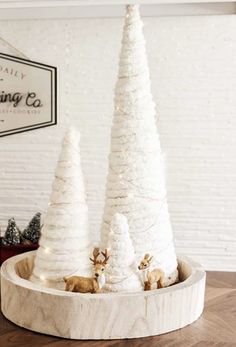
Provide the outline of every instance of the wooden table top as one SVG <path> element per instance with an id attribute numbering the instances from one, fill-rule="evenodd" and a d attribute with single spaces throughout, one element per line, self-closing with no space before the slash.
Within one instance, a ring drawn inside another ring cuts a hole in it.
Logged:
<path id="1" fill-rule="evenodd" d="M 155 337 L 126 340 L 100 341 L 80 341 L 63 339 L 35 333 L 19 327 L 10 322 L 0 313 L 0 347 L 111 347 L 140 347 L 144 346 L 151 347 L 207 347 L 211 346 L 218 347 L 236 347 L 236 273 L 224 272 L 207 272 L 207 281 L 204 313 L 200 319 L 191 325 L 174 332 Z"/>

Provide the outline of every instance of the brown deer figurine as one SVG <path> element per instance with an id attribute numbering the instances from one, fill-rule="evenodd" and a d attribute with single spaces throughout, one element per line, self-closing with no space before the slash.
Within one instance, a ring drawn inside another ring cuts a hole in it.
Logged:
<path id="1" fill-rule="evenodd" d="M 164 287 L 164 272 L 160 269 L 158 268 L 151 271 L 148 270 L 149 267 L 153 258 L 153 257 L 148 254 L 145 254 L 143 259 L 141 261 L 139 266 L 138 267 L 139 270 L 142 271 L 143 276 L 144 288 L 145 291 L 150 290 L 151 290 L 152 286 L 152 284 L 156 283 L 158 289 Z"/>
<path id="2" fill-rule="evenodd" d="M 94 277 L 88 278 L 90 277 L 74 276 L 68 277 L 64 277 L 64 280 L 66 284 L 65 289 L 67 291 L 85 293 L 97 293 L 101 290 L 105 283 L 105 276 L 104 274 L 107 263 L 109 258 L 108 253 L 106 248 L 105 252 L 101 252 L 104 258 L 103 260 L 97 260 L 97 259 L 100 254 L 99 248 L 94 248 L 93 254 L 93 258 L 90 258 L 94 266 Z"/>

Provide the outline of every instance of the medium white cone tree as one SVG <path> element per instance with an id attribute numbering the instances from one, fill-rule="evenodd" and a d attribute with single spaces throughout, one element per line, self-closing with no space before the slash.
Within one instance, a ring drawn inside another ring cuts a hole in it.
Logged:
<path id="1" fill-rule="evenodd" d="M 158 266 L 162 268 L 165 273 L 167 285 L 176 281 L 178 275 L 176 255 L 173 244 L 173 238 L 167 203 L 164 172 L 162 156 L 156 124 L 155 109 L 151 91 L 148 65 L 145 48 L 145 42 L 142 30 L 142 22 L 140 18 L 138 5 L 128 5 L 123 32 L 122 46 L 120 55 L 118 79 L 115 90 L 115 108 L 111 136 L 111 149 L 109 159 L 109 171 L 107 181 L 105 207 L 101 237 L 101 245 L 104 249 L 107 246 L 112 216 L 116 213 L 122 213 L 127 217 L 131 236 L 138 261 L 142 258 L 146 252 L 154 256 L 153 267 Z"/>
<path id="2" fill-rule="evenodd" d="M 85 196 L 85 191 L 81 167 L 79 146 L 80 134 L 72 127 L 65 135 L 62 146 L 61 152 L 55 174 L 49 206 L 44 221 L 39 242 L 40 246 L 36 254 L 35 262 L 31 281 L 39 283 L 46 286 L 58 288 L 64 288 L 63 277 L 76 274 L 91 276 L 91 267 L 89 259 L 90 253 L 90 243 L 88 231 L 88 211 Z"/>
<path id="3" fill-rule="evenodd" d="M 106 281 L 105 290 L 116 292 L 138 291 L 142 290 L 142 286 L 138 272 L 133 245 L 129 233 L 129 227 L 127 221 L 127 219 L 124 215 L 116 213 L 112 219 L 111 226 L 111 231 L 109 235 L 109 263 L 108 268 L 106 272 Z"/>

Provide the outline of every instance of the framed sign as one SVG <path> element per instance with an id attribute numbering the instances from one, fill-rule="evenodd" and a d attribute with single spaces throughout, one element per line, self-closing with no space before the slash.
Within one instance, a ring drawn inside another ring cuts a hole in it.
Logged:
<path id="1" fill-rule="evenodd" d="M 0 53 L 0 137 L 27 131 L 57 124 L 57 68 L 55 67 L 28 60 Z"/>

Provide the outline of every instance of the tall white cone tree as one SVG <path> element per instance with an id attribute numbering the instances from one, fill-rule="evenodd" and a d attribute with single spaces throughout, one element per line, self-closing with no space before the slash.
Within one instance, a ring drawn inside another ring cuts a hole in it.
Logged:
<path id="1" fill-rule="evenodd" d="M 138 291 L 142 290 L 142 286 L 138 272 L 137 267 L 133 245 L 129 233 L 129 227 L 127 222 L 127 218 L 123 214 L 116 213 L 112 219 L 111 226 L 111 231 L 109 235 L 109 264 L 108 268 L 106 272 L 106 281 L 105 290 L 116 292 Z"/>
<path id="2" fill-rule="evenodd" d="M 149 70 L 145 49 L 145 45 L 138 5 L 128 5 L 123 32 L 122 45 L 120 55 L 118 79 L 115 90 L 115 108 L 111 136 L 111 149 L 109 159 L 109 171 L 107 181 L 105 207 L 101 237 L 101 246 L 105 248 L 108 241 L 111 219 L 116 212 L 122 213 L 127 217 L 130 229 L 130 233 L 136 253 L 137 259 L 141 259 L 146 252 L 154 256 L 153 266 L 160 266 L 166 274 L 166 285 L 175 282 L 178 276 L 176 256 L 173 244 L 173 236 L 168 211 L 165 184 L 165 180 L 161 149 L 156 125 L 155 106 L 152 96 L 150 83 Z"/>
<path id="3" fill-rule="evenodd" d="M 85 191 L 81 166 L 79 145 L 80 135 L 74 128 L 70 128 L 65 135 L 58 163 L 56 168 L 54 181 L 52 187 L 52 191 L 48 208 L 41 232 L 41 237 L 39 242 L 40 246 L 36 254 L 35 262 L 31 281 L 39 283 L 46 286 L 58 288 L 64 288 L 63 277 L 68 275 L 75 274 L 91 276 L 91 267 L 89 259 L 90 253 L 89 247 L 90 243 L 88 231 L 88 211 L 85 199 Z"/>

